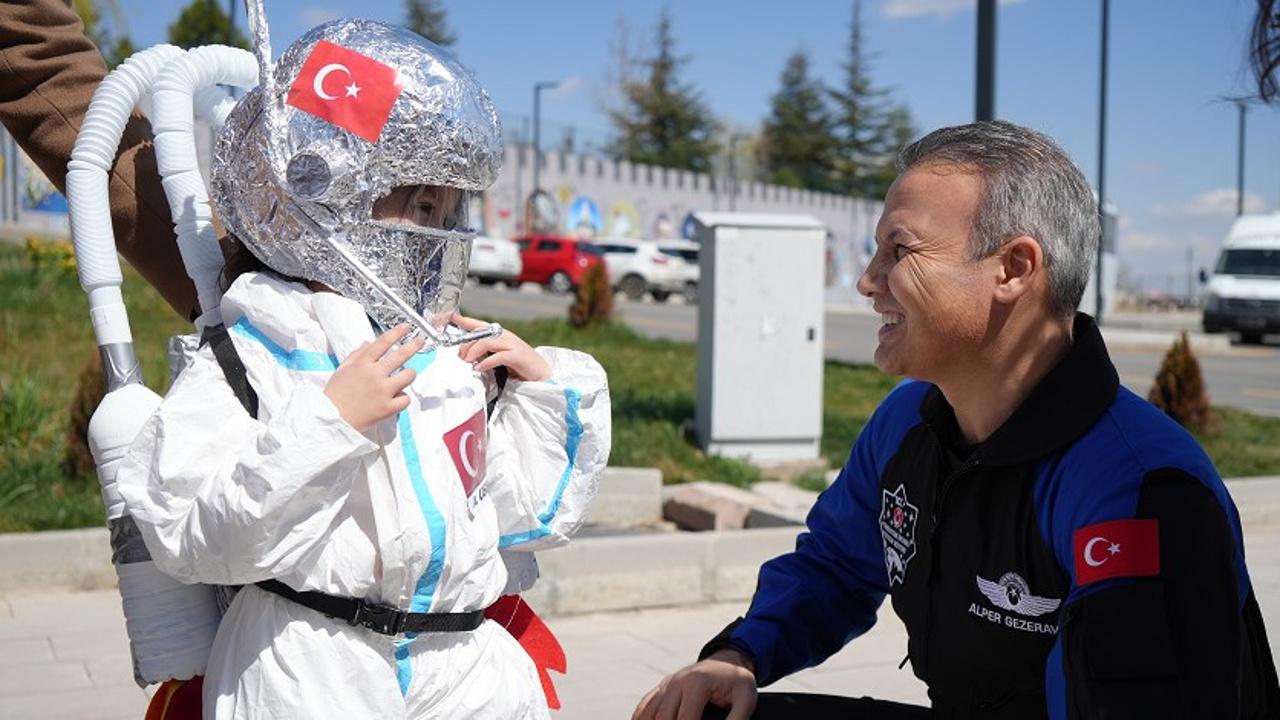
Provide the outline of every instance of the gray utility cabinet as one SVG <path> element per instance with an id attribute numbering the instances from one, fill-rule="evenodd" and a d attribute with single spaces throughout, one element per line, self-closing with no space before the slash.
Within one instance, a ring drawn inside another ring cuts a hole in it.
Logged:
<path id="1" fill-rule="evenodd" d="M 701 244 L 698 322 L 696 433 L 699 444 L 705 451 L 761 463 L 817 459 L 822 427 L 824 320 L 824 275 L 826 228 L 817 220 L 807 215 L 727 213 L 696 213 L 696 240 Z"/>

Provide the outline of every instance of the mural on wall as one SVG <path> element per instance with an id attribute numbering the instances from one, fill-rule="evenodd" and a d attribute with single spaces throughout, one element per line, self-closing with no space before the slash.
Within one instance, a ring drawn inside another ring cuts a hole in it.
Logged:
<path id="1" fill-rule="evenodd" d="M 491 236 L 502 237 L 513 237 L 521 233 L 523 226 L 519 224 L 518 210 L 520 204 L 513 186 L 509 184 L 497 183 L 483 193 L 485 203 L 484 226 L 484 233 Z"/>
<path id="2" fill-rule="evenodd" d="M 19 152 L 20 163 L 18 180 L 20 189 L 21 210 L 66 215 L 68 211 L 66 199 L 47 179 L 35 164 L 25 154 Z"/>
<path id="3" fill-rule="evenodd" d="M 670 215 L 664 210 L 657 210 L 654 214 L 650 227 L 649 238 L 656 239 L 671 239 L 675 237 L 676 229 Z"/>
<path id="4" fill-rule="evenodd" d="M 532 234 L 555 234 L 559 228 L 559 207 L 550 194 L 540 190 L 533 193 L 528 200 L 526 210 L 526 220 L 525 225 Z"/>
<path id="5" fill-rule="evenodd" d="M 635 238 L 639 236 L 641 228 L 638 213 L 634 205 L 630 201 L 622 200 L 611 204 L 608 214 L 608 219 L 606 223 L 607 235 L 611 237 L 628 238 Z"/>
<path id="6" fill-rule="evenodd" d="M 680 237 L 684 239 L 688 239 L 692 240 L 695 236 L 696 230 L 696 223 L 694 217 L 696 210 L 690 210 L 685 216 L 681 224 Z"/>
<path id="7" fill-rule="evenodd" d="M 578 195 L 570 204 L 566 214 L 565 231 L 582 239 L 590 239 L 600 235 L 604 227 L 602 216 L 598 204 L 591 198 L 585 195 Z"/>

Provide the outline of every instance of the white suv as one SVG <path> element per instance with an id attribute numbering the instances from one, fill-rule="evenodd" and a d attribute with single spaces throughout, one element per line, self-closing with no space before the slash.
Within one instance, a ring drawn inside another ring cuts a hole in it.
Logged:
<path id="1" fill-rule="evenodd" d="M 694 304 L 698 299 L 698 286 L 700 278 L 699 251 L 700 246 L 696 243 L 688 240 L 662 240 L 657 242 L 659 252 L 672 258 L 683 272 L 684 285 L 682 290 L 687 303 Z"/>
<path id="2" fill-rule="evenodd" d="M 632 300 L 641 299 L 647 291 L 658 302 L 664 302 L 671 294 L 684 291 L 686 280 L 682 260 L 660 252 L 658 242 L 624 239 L 604 238 L 591 241 L 602 251 L 613 286 Z"/>

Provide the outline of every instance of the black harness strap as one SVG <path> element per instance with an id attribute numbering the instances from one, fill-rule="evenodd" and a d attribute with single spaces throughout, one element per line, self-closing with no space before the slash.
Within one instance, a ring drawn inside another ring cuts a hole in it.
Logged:
<path id="1" fill-rule="evenodd" d="M 388 605 L 370 603 L 362 599 L 342 597 L 311 591 L 298 591 L 276 580 L 268 580 L 257 583 L 258 587 L 332 618 L 346 622 L 350 625 L 364 627 L 380 634 L 393 635 L 409 632 L 462 632 L 473 631 L 484 622 L 485 610 L 478 610 L 461 613 L 416 613 L 403 611 Z"/>
<path id="2" fill-rule="evenodd" d="M 221 368 L 228 383 L 237 399 L 252 417 L 258 418 L 258 395 L 249 382 L 246 369 L 224 325 L 207 327 L 201 341 L 210 346 L 218 363 Z"/>
<path id="3" fill-rule="evenodd" d="M 494 375 L 496 390 L 493 399 L 487 403 L 486 414 L 486 418 L 492 418 L 498 400 L 505 389 L 509 376 L 509 372 L 507 366 L 497 366 L 494 370 Z"/>

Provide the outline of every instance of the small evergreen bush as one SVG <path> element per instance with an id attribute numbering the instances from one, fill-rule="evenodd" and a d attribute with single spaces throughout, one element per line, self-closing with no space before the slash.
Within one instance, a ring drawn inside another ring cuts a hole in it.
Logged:
<path id="1" fill-rule="evenodd" d="M 1148 398 L 1151 403 L 1162 410 L 1185 428 L 1196 433 L 1209 429 L 1213 420 L 1200 366 L 1190 346 L 1186 333 L 1184 331 L 1165 355 Z"/>
<path id="2" fill-rule="evenodd" d="M 612 320 L 613 314 L 613 292 L 603 261 L 589 268 L 584 275 L 582 283 L 578 286 L 574 303 L 569 308 L 569 323 L 578 329 Z"/>

